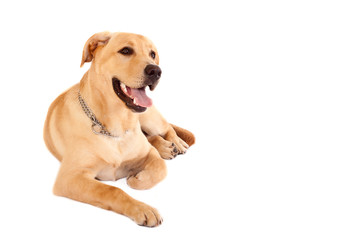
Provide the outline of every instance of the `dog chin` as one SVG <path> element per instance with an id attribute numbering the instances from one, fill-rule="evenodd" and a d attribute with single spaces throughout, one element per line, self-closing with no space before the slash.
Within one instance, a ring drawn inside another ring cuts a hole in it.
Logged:
<path id="1" fill-rule="evenodd" d="M 146 88 L 147 86 L 139 88 L 131 88 L 127 86 L 118 79 L 115 77 L 112 78 L 112 83 L 115 94 L 124 102 L 127 107 L 133 111 L 138 113 L 146 111 L 147 108 L 152 106 L 152 101 L 146 94 Z"/>

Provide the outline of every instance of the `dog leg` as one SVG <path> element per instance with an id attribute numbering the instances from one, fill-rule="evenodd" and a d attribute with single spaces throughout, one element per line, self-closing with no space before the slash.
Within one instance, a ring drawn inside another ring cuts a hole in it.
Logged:
<path id="1" fill-rule="evenodd" d="M 162 136 L 166 140 L 174 144 L 177 150 L 178 150 L 177 154 L 181 154 L 185 153 L 187 148 L 195 143 L 195 138 L 193 134 L 189 131 L 171 124 L 166 121 L 155 107 L 150 107 L 145 113 L 141 114 L 139 118 L 142 130 L 149 136 Z"/>
<path id="2" fill-rule="evenodd" d="M 189 147 L 193 145 L 195 142 L 195 136 L 191 132 L 187 130 L 177 126 L 173 124 L 170 124 L 175 131 L 178 137 L 179 137 L 188 144 Z"/>
<path id="3" fill-rule="evenodd" d="M 127 179 L 127 184 L 131 187 L 135 189 L 141 190 L 148 189 L 154 186 L 166 177 L 167 171 L 165 162 L 158 153 L 155 148 L 152 148 L 142 169 L 136 173 L 132 173 Z"/>
<path id="4" fill-rule="evenodd" d="M 139 225 L 150 227 L 154 227 L 160 225 L 162 222 L 162 218 L 156 209 L 132 198 L 119 188 L 107 185 L 95 180 L 95 174 L 90 168 L 82 168 L 82 170 L 66 165 L 66 160 L 62 162 L 54 188 L 54 194 L 60 196 L 67 197 L 71 199 L 90 204 L 104 209 L 113 211 L 126 216 L 130 218 Z"/>

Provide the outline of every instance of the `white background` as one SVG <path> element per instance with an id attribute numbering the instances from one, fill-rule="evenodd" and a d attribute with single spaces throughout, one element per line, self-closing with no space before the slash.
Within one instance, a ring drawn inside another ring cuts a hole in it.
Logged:
<path id="1" fill-rule="evenodd" d="M 0 59 L 1 158 L 0 239 L 196 239 L 293 239 L 360 239 L 360 233 L 360 126 L 360 71 L 360 8 L 356 1 L 176 1 L 34 1 L 2 1 L 0 5 L 1 42 Z M 47 150 L 42 139 L 42 129 L 48 106 L 62 92 L 79 81 L 89 65 L 79 69 L 83 45 L 92 34 L 104 30 L 140 33 L 152 39 L 159 51 L 163 75 L 156 91 L 151 94 L 155 104 L 169 121 L 189 129 L 196 133 L 197 143 L 186 154 L 168 162 L 169 176 L 156 187 L 147 191 L 136 191 L 129 188 L 123 180 L 113 183 L 134 197 L 159 209 L 164 219 L 163 225 L 153 229 L 140 227 L 127 218 L 108 211 L 52 195 L 52 189 L 59 163 Z"/>

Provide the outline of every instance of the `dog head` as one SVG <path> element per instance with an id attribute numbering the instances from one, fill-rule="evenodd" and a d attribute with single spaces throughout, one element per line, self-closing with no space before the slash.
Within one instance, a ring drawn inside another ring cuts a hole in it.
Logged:
<path id="1" fill-rule="evenodd" d="M 145 37 L 140 35 L 128 33 L 116 33 L 102 32 L 93 35 L 85 44 L 82 57 L 81 66 L 86 62 L 93 62 L 96 73 L 101 75 L 110 82 L 115 94 L 125 103 L 127 107 L 136 112 L 142 112 L 152 105 L 152 100 L 146 94 L 146 88 L 148 87 L 152 90 L 154 90 L 159 81 L 162 72 L 159 66 L 159 57 L 156 49 L 153 43 Z M 104 84 L 104 87 L 109 86 L 109 84 Z"/>

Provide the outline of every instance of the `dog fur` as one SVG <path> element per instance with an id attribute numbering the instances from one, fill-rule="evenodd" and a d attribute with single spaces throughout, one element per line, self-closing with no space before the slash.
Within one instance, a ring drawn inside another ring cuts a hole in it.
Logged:
<path id="1" fill-rule="evenodd" d="M 86 62 L 92 62 L 90 68 L 84 75 L 80 82 L 59 96 L 50 106 L 44 128 L 44 139 L 49 151 L 62 163 L 59 170 L 54 186 L 54 194 L 96 206 L 125 215 L 140 225 L 152 227 L 162 224 L 162 218 L 156 209 L 131 197 L 119 188 L 104 184 L 99 180 L 115 180 L 126 177 L 128 185 L 135 189 L 149 189 L 165 178 L 167 172 L 164 159 L 173 159 L 176 155 L 184 153 L 195 141 L 194 134 L 184 129 L 168 123 L 154 106 L 147 107 L 146 111 L 139 113 L 128 107 L 115 93 L 111 82 L 114 77 L 130 88 L 141 88 L 147 80 L 143 70 L 149 65 L 158 66 L 159 58 L 154 44 L 144 36 L 127 33 L 119 33 L 101 32 L 92 36 L 85 44 L 82 57 L 81 66 Z M 84 112 L 79 102 L 79 92 L 97 118 L 115 137 L 94 134 L 91 128 L 92 122 Z M 118 52 L 125 47 L 130 47 L 134 52 L 130 55 L 125 55 Z"/>

